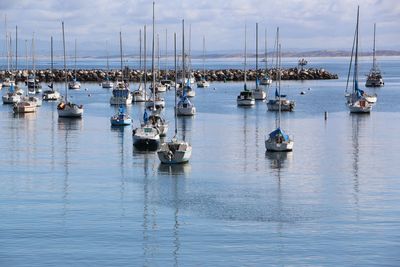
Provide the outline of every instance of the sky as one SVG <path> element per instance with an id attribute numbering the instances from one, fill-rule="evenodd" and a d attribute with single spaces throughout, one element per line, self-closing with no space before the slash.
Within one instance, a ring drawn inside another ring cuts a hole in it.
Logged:
<path id="1" fill-rule="evenodd" d="M 264 34 L 267 29 L 268 49 L 272 49 L 277 25 L 280 27 L 280 38 L 283 50 L 350 50 L 355 26 L 357 5 L 360 4 L 360 43 L 361 51 L 372 51 L 373 23 L 377 22 L 377 49 L 400 50 L 400 1 L 396 0 L 246 0 L 198 0 L 194 1 L 182 0 L 161 0 L 155 2 L 156 32 L 160 34 L 161 49 L 165 51 L 165 30 L 168 29 L 168 51 L 173 49 L 173 32 L 177 32 L 178 49 L 181 43 L 181 21 L 185 18 L 186 32 L 186 48 L 188 47 L 189 25 L 191 25 L 191 51 L 202 51 L 202 37 L 206 37 L 206 48 L 207 52 L 236 51 L 243 51 L 244 47 L 245 24 L 247 27 L 247 45 L 250 52 L 255 50 L 255 23 L 259 22 L 259 49 L 264 50 Z M 56 54 L 61 51 L 61 20 L 65 23 L 68 54 L 73 53 L 74 41 L 77 38 L 78 56 L 105 55 L 107 41 L 110 55 L 119 55 L 119 31 L 122 32 L 124 54 L 139 54 L 139 31 L 146 23 L 147 27 L 148 52 L 151 47 L 152 1 L 138 0 L 123 0 L 119 1 L 101 0 L 92 1 L 84 0 L 0 0 L 0 54 L 5 55 L 5 15 L 7 19 L 7 30 L 15 38 L 15 26 L 18 25 L 19 53 L 25 54 L 25 40 L 30 44 L 34 31 L 37 54 L 48 53 L 50 45 L 50 36 L 54 37 Z"/>

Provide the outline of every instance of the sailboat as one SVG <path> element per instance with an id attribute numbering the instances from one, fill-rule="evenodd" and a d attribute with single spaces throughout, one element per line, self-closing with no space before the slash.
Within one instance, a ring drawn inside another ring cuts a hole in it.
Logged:
<path id="1" fill-rule="evenodd" d="M 54 89 L 54 79 L 52 78 L 51 84 L 47 86 L 52 90 L 46 90 L 43 92 L 42 99 L 45 101 L 53 101 L 58 100 L 61 96 L 59 92 Z M 53 75 L 53 38 L 51 35 L 51 72 Z"/>
<path id="2" fill-rule="evenodd" d="M 192 116 L 196 113 L 196 109 L 194 105 L 189 99 L 187 94 L 188 90 L 189 87 L 190 89 L 190 82 L 188 81 L 186 85 L 182 88 L 182 94 L 178 103 L 176 104 L 175 102 L 175 109 L 178 116 Z M 184 20 L 182 20 L 182 77 L 185 82 L 186 78 L 185 63 L 184 57 L 185 53 L 184 30 Z M 177 94 L 175 91 L 175 99 Z M 177 69 L 174 71 L 177 72 Z"/>
<path id="3" fill-rule="evenodd" d="M 125 110 L 123 106 L 121 105 L 119 108 L 119 109 L 118 113 L 111 117 L 110 120 L 112 126 L 123 126 L 130 125 L 132 122 L 132 120 L 129 115 L 125 113 Z"/>
<path id="4" fill-rule="evenodd" d="M 58 116 L 61 117 L 72 117 L 70 118 L 82 117 L 84 109 L 83 110 L 83 105 L 78 105 L 73 103 L 68 100 L 68 91 L 67 87 L 68 81 L 68 76 L 66 66 L 66 54 L 65 41 L 64 26 L 64 22 L 62 22 L 63 47 L 64 64 L 65 84 L 65 99 L 61 100 L 61 101 L 57 106 Z"/>
<path id="5" fill-rule="evenodd" d="M 27 82 L 28 92 L 31 94 L 36 94 L 41 92 L 41 88 L 42 88 L 40 84 L 39 79 L 36 78 L 36 74 L 35 55 L 35 46 L 34 39 L 35 41 L 34 34 L 33 32 L 32 43 L 32 60 L 33 74 L 29 76 Z"/>
<path id="6" fill-rule="evenodd" d="M 131 105 L 132 103 L 132 96 L 127 84 L 124 79 L 123 61 L 122 44 L 122 34 L 120 31 L 120 59 L 121 73 L 122 77 L 120 82 L 117 82 L 116 86 L 114 87 L 112 91 L 112 95 L 110 99 L 110 104 L 113 105 Z"/>
<path id="7" fill-rule="evenodd" d="M 265 71 L 264 77 L 261 79 L 260 84 L 261 85 L 270 85 L 272 84 L 272 80 L 269 75 L 268 70 L 267 50 L 267 31 L 265 28 L 265 36 L 264 53 Z"/>
<path id="8" fill-rule="evenodd" d="M 262 87 L 259 86 L 259 82 L 258 73 L 259 69 L 258 68 L 258 23 L 256 23 L 256 80 L 255 89 L 252 90 L 255 100 L 265 100 L 267 96 L 266 92 L 264 91 Z"/>
<path id="9" fill-rule="evenodd" d="M 205 64 L 205 36 L 203 36 L 203 74 L 200 81 L 197 83 L 197 87 L 201 88 L 205 88 L 210 86 L 209 82 L 207 81 L 205 77 L 206 77 Z"/>
<path id="10" fill-rule="evenodd" d="M 74 55 L 75 53 L 74 59 L 75 57 L 74 64 L 74 77 L 72 81 L 70 83 L 69 81 L 68 88 L 71 89 L 76 90 L 81 88 L 81 84 L 80 83 L 77 79 L 76 72 L 76 66 L 77 50 L 77 41 L 75 38 L 75 44 Z"/>
<path id="11" fill-rule="evenodd" d="M 108 46 L 108 42 L 106 42 L 106 63 L 107 71 L 105 79 L 102 83 L 102 88 L 108 89 L 113 88 L 113 83 L 109 78 L 109 70 L 110 72 L 109 65 L 109 61 Z"/>
<path id="12" fill-rule="evenodd" d="M 3 105 L 4 104 L 14 104 L 20 101 L 21 99 L 21 93 L 17 93 L 13 84 L 11 84 L 8 88 L 8 89 L 7 93 L 2 96 Z"/>
<path id="13" fill-rule="evenodd" d="M 138 150 L 152 151 L 156 151 L 159 147 L 160 143 L 160 128 L 155 124 L 158 122 L 152 119 L 150 122 L 147 110 L 146 108 L 143 115 L 143 122 L 140 127 L 133 130 L 133 143 L 134 147 Z M 154 63 L 154 39 L 155 25 L 154 21 L 155 19 L 154 12 L 154 8 L 155 4 L 153 1 L 153 19 L 152 50 L 152 75 L 153 95 L 153 99 L 155 99 L 155 93 L 154 86 L 155 82 Z M 155 103 L 153 100 L 153 107 L 155 110 Z M 153 113 L 152 115 L 157 115 Z M 165 130 L 164 128 L 161 130 Z"/>
<path id="14" fill-rule="evenodd" d="M 367 77 L 366 83 L 365 86 L 368 87 L 380 87 L 384 86 L 384 82 L 380 71 L 377 65 L 376 58 L 375 40 L 376 32 L 376 23 L 374 23 L 374 33 L 373 52 L 373 64 L 371 69 Z"/>
<path id="15" fill-rule="evenodd" d="M 176 108 L 174 113 L 175 127 L 175 134 L 171 141 L 162 143 L 160 149 L 156 152 L 162 164 L 177 164 L 184 163 L 188 162 L 191 156 L 192 152 L 192 148 L 189 143 L 182 140 L 177 140 L 177 111 Z M 176 43 L 176 34 L 174 34 L 175 61 L 175 81 L 177 84 L 177 66 Z M 175 89 L 175 106 L 177 105 L 177 101 L 176 86 Z"/>
<path id="16" fill-rule="evenodd" d="M 169 76 L 168 69 L 168 32 L 166 28 L 165 33 L 165 49 L 166 53 L 165 58 L 165 75 L 164 79 L 160 80 L 160 83 L 165 86 L 166 86 L 166 89 L 169 90 L 172 88 L 170 87 L 175 87 L 176 85 L 176 83 L 172 80 L 170 80 L 168 76 Z"/>
<path id="17" fill-rule="evenodd" d="M 133 97 L 132 98 L 132 102 L 146 102 L 148 99 L 146 92 L 147 76 L 147 72 L 146 63 L 147 65 L 146 58 L 146 25 L 144 25 L 144 62 L 143 66 L 144 70 L 142 75 L 141 76 L 139 85 L 138 89 L 132 92 Z M 140 30 L 140 49 L 142 45 L 141 39 L 142 35 Z M 140 50 L 140 67 L 141 65 L 141 48 Z"/>
<path id="18" fill-rule="evenodd" d="M 286 99 L 286 95 L 281 94 L 280 92 L 280 88 L 278 89 L 278 83 L 279 85 L 280 87 L 280 82 L 279 80 L 279 84 L 276 78 L 275 99 L 271 99 L 267 102 L 267 106 L 269 111 L 279 111 L 277 110 L 284 111 L 293 111 L 295 107 L 295 101 Z M 280 67 L 278 70 L 278 62 L 279 56 L 277 52 L 276 67 L 276 72 L 279 77 L 281 75 L 281 71 Z M 279 31 L 279 27 L 277 28 L 276 47 L 278 47 Z"/>
<path id="19" fill-rule="evenodd" d="M 245 26 L 245 46 L 244 59 L 245 57 L 244 64 L 244 90 L 240 92 L 240 93 L 237 97 L 237 105 L 240 106 L 251 106 L 255 105 L 255 99 L 252 91 L 248 90 L 247 87 L 247 76 L 246 72 L 247 56 L 247 26 Z"/>
<path id="20" fill-rule="evenodd" d="M 155 85 L 155 91 L 158 93 L 166 92 L 168 86 L 162 83 L 161 84 L 160 66 L 160 48 L 159 39 L 159 35 L 157 34 L 157 54 L 158 54 L 157 57 L 158 58 L 157 61 L 157 79 Z M 151 90 L 153 89 L 151 88 L 150 88 Z"/>
<path id="21" fill-rule="evenodd" d="M 372 110 L 373 104 L 367 101 L 364 95 L 365 95 L 364 91 L 359 88 L 358 79 L 358 54 L 359 32 L 359 6 L 357 12 L 357 20 L 355 34 L 355 38 L 353 42 L 353 47 L 352 52 L 353 52 L 355 46 L 354 61 L 354 68 L 352 86 L 352 92 L 347 97 L 347 104 L 349 109 L 351 113 L 368 113 Z M 353 53 L 352 53 L 349 68 L 346 90 L 347 91 L 350 79 L 350 75 L 352 64 Z"/>
<path id="22" fill-rule="evenodd" d="M 165 100 L 156 92 L 156 88 L 155 83 L 156 85 L 155 70 L 154 56 L 155 52 L 155 44 L 154 37 L 155 39 L 154 28 L 154 1 L 153 3 L 153 35 L 152 40 L 153 38 L 152 45 L 152 83 L 150 87 L 152 91 L 152 96 L 150 100 L 146 102 L 146 108 L 150 109 L 153 113 L 153 114 L 158 113 L 162 112 L 161 111 L 165 106 Z"/>
<path id="23" fill-rule="evenodd" d="M 276 129 L 269 134 L 265 141 L 265 146 L 267 151 L 276 152 L 292 151 L 294 143 L 293 138 L 288 135 L 281 127 L 280 122 L 281 124 L 281 111 L 282 103 L 283 102 L 279 101 L 278 106 L 278 114 L 276 122 Z M 281 46 L 278 40 L 279 35 L 277 33 L 277 53 L 278 57 L 277 62 L 280 61 L 277 68 L 278 72 L 278 92 L 280 96 L 281 86 Z"/>

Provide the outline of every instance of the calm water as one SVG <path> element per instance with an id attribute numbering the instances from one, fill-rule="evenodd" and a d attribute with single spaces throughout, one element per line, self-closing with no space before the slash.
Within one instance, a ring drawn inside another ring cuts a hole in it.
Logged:
<path id="1" fill-rule="evenodd" d="M 237 108 L 235 100 L 244 83 L 213 83 L 209 89 L 197 89 L 194 101 L 199 113 L 193 118 L 178 118 L 179 135 L 190 141 L 193 147 L 193 157 L 188 165 L 170 167 L 162 166 L 154 153 L 139 153 L 133 150 L 131 128 L 111 129 L 109 118 L 117 110 L 108 104 L 110 92 L 94 84 L 84 84 L 82 90 L 70 92 L 74 101 L 85 104 L 85 114 L 82 120 L 58 119 L 54 103 L 44 103 L 37 113 L 14 117 L 9 106 L 0 105 L 0 266 L 256 266 L 279 265 L 358 266 L 400 266 L 400 179 L 399 150 L 400 116 L 398 101 L 400 97 L 400 61 L 390 60 L 380 62 L 385 74 L 386 87 L 376 90 L 379 102 L 371 115 L 350 115 L 344 104 L 345 75 L 348 62 L 335 59 L 320 63 L 339 73 L 341 80 L 329 81 L 284 82 L 282 90 L 297 101 L 296 112 L 282 115 L 282 125 L 295 139 L 295 151 L 284 154 L 265 154 L 264 136 L 275 128 L 275 114 L 266 111 L 266 103 L 259 102 L 255 108 Z M 168 91 L 166 116 L 170 122 L 169 140 L 173 132 L 173 93 Z M 143 105 L 133 105 L 129 110 L 137 125 L 142 117 Z M 369 70 L 369 61 L 362 64 L 362 71 Z M 323 111 L 328 111 L 328 121 L 324 120 Z M 307 92 L 303 97 L 298 93 L 302 90 Z"/>

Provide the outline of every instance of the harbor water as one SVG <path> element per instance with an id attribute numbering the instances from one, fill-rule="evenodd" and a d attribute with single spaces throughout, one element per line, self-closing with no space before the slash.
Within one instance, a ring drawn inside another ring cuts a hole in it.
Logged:
<path id="1" fill-rule="evenodd" d="M 134 151 L 132 139 L 132 127 L 112 128 L 109 119 L 119 109 L 109 105 L 110 91 L 93 83 L 83 85 L 80 91 L 69 91 L 72 101 L 84 105 L 85 113 L 82 119 L 74 120 L 57 118 L 56 103 L 43 103 L 36 113 L 15 117 L 10 106 L 0 105 L 0 266 L 281 266 L 400 266 L 400 143 L 398 139 L 400 128 L 399 100 L 400 96 L 400 59 L 379 61 L 385 81 L 385 88 L 365 90 L 378 95 L 378 102 L 370 115 L 350 114 L 345 104 L 344 94 L 349 60 L 320 59 L 319 65 L 339 74 L 340 80 L 312 81 L 282 81 L 282 93 L 297 102 L 295 112 L 282 114 L 282 127 L 295 138 L 294 151 L 289 153 L 265 153 L 264 137 L 275 128 L 276 113 L 268 112 L 265 102 L 258 102 L 254 108 L 238 108 L 235 99 L 244 83 L 213 83 L 206 89 L 197 88 L 194 102 L 198 113 L 192 118 L 178 118 L 178 136 L 192 143 L 193 151 L 191 161 L 186 165 L 165 166 L 160 163 L 156 154 Z M 174 120 L 173 113 L 174 93 L 165 92 L 166 106 L 164 114 L 169 122 L 168 140 L 173 136 Z M 144 105 L 134 104 L 127 109 L 137 128 L 143 116 Z M 370 61 L 361 61 L 361 69 L 364 75 L 371 65 Z M 271 86 L 269 96 L 273 98 L 275 87 Z M 57 84 L 58 91 L 64 92 L 63 84 Z M 131 91 L 139 85 L 130 84 Z"/>

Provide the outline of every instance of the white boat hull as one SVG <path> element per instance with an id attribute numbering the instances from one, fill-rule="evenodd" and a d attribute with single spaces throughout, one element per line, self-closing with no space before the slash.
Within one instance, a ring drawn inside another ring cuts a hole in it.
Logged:
<path id="1" fill-rule="evenodd" d="M 237 99 L 237 105 L 240 106 L 251 106 L 255 105 L 255 99 Z"/>
<path id="2" fill-rule="evenodd" d="M 46 101 L 52 101 L 59 100 L 61 96 L 59 92 L 55 91 L 51 92 L 44 92 L 44 93 L 42 97 L 43 100 Z"/>
<path id="3" fill-rule="evenodd" d="M 148 100 L 143 91 L 139 90 L 141 91 L 135 91 L 131 94 L 133 95 L 132 98 L 132 102 L 146 102 Z"/>
<path id="4" fill-rule="evenodd" d="M 22 102 L 16 103 L 13 108 L 13 112 L 16 113 L 32 113 L 36 112 L 36 104 L 32 102 L 28 101 L 24 101 Z"/>
<path id="5" fill-rule="evenodd" d="M 182 106 L 178 106 L 177 109 L 177 115 L 180 116 L 192 116 L 196 114 L 196 108 L 193 106 L 184 107 Z"/>
<path id="6" fill-rule="evenodd" d="M 278 143 L 274 141 L 276 140 L 267 139 L 265 142 L 265 146 L 267 151 L 276 152 L 280 152 L 291 151 L 293 150 L 294 142 L 291 140 L 284 142 Z"/>
<path id="7" fill-rule="evenodd" d="M 259 88 L 260 89 L 256 89 L 252 90 L 254 98 L 256 99 L 254 100 L 265 100 L 267 97 L 267 95 L 265 91 Z"/>
<path id="8" fill-rule="evenodd" d="M 15 94 L 11 95 L 7 94 L 2 96 L 3 104 L 13 104 L 17 103 L 21 100 L 21 96 L 17 94 Z"/>
<path id="9" fill-rule="evenodd" d="M 293 111 L 295 107 L 295 103 L 294 101 L 286 100 L 281 100 L 281 111 Z M 270 100 L 269 102 L 268 100 L 267 106 L 269 111 L 279 111 L 279 100 Z"/>
<path id="10" fill-rule="evenodd" d="M 192 152 L 192 147 L 186 143 L 177 144 L 178 148 L 175 150 L 171 150 L 168 143 L 163 143 L 160 148 L 161 149 L 157 151 L 157 154 L 160 160 L 163 164 L 179 164 L 188 162 L 190 160 Z"/>
<path id="11" fill-rule="evenodd" d="M 106 89 L 110 89 L 114 87 L 113 86 L 114 84 L 110 81 L 105 81 L 103 82 L 102 83 L 102 88 Z"/>
<path id="12" fill-rule="evenodd" d="M 70 118 L 78 117 L 82 117 L 83 113 L 83 108 L 76 105 L 71 106 L 67 105 L 65 105 L 65 107 L 63 109 L 57 108 L 59 118 L 60 117 L 72 117 Z"/>
<path id="13" fill-rule="evenodd" d="M 203 80 L 199 82 L 198 81 L 197 86 L 199 88 L 205 88 L 210 86 L 210 84 L 206 81 Z"/>
<path id="14" fill-rule="evenodd" d="M 113 105 L 131 105 L 132 103 L 132 97 L 129 93 L 129 97 L 125 98 L 126 97 L 116 97 L 112 96 L 110 99 L 110 104 Z"/>

